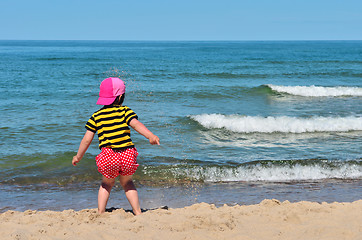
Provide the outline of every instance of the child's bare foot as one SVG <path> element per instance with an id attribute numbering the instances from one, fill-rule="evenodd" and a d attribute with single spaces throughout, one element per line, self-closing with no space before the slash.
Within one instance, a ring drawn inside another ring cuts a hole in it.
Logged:
<path id="1" fill-rule="evenodd" d="M 142 214 L 142 211 L 140 210 L 133 210 L 133 214 L 136 216 Z"/>

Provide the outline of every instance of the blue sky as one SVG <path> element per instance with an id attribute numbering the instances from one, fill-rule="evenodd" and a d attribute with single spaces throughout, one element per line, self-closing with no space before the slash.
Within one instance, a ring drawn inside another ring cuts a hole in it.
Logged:
<path id="1" fill-rule="evenodd" d="M 230 0 L 184 0 L 180 1 L 164 0 L 96 0 L 0 0 L 0 39 L 37 40 L 362 40 L 362 0 Z"/>

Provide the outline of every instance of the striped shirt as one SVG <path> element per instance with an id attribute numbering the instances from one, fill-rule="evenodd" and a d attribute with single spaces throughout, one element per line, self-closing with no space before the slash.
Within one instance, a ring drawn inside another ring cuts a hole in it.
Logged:
<path id="1" fill-rule="evenodd" d="M 94 113 L 88 121 L 85 126 L 86 129 L 93 132 L 98 132 L 99 146 L 100 149 L 106 147 L 119 150 L 134 147 L 134 145 L 130 137 L 130 130 L 129 125 L 130 121 L 134 118 L 138 119 L 138 116 L 130 108 L 126 106 L 114 105 L 109 105 L 102 108 Z"/>

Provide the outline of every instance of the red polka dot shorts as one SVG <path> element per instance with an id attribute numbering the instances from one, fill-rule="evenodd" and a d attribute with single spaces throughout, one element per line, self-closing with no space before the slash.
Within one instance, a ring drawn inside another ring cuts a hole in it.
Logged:
<path id="1" fill-rule="evenodd" d="M 125 176 L 133 175 L 136 171 L 139 165 L 136 160 L 138 155 L 136 148 L 129 148 L 122 150 L 116 150 L 109 148 L 102 148 L 101 153 L 96 156 L 96 162 L 99 172 L 108 179 L 112 178 L 116 178 L 118 175 Z"/>

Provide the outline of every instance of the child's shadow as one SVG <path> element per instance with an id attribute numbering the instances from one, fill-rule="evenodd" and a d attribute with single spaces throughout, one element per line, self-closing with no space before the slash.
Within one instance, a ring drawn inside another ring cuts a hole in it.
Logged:
<path id="1" fill-rule="evenodd" d="M 146 212 L 160 209 L 167 210 L 169 209 L 168 206 L 161 206 L 161 207 L 149 209 L 141 209 L 142 213 Z M 107 212 L 113 212 L 113 211 L 121 209 L 122 208 L 118 208 L 112 207 L 111 208 L 107 208 L 106 211 Z M 125 212 L 134 214 L 132 210 L 124 210 Z"/>

